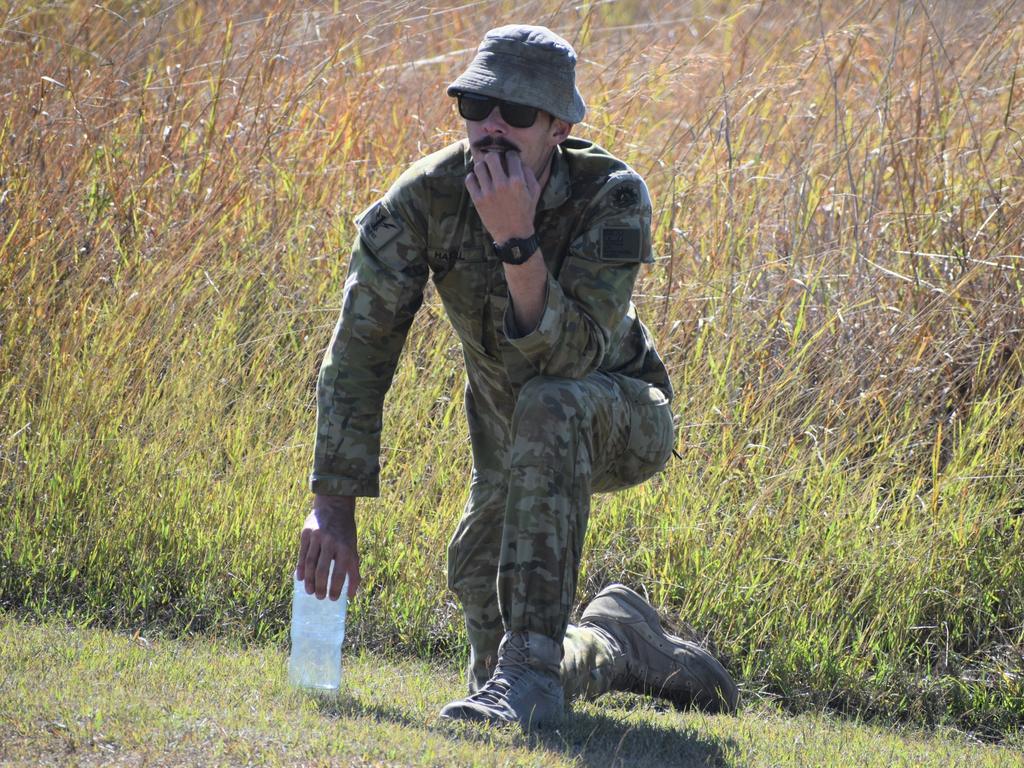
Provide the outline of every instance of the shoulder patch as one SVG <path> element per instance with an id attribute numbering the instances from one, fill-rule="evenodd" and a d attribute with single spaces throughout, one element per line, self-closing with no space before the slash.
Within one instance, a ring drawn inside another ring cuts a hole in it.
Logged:
<path id="1" fill-rule="evenodd" d="M 401 220 L 389 211 L 381 200 L 359 216 L 356 221 L 364 238 L 369 246 L 375 251 L 381 248 L 400 234 L 404 230 Z"/>
<path id="2" fill-rule="evenodd" d="M 612 192 L 612 203 L 615 208 L 622 209 L 627 209 L 635 206 L 639 202 L 640 196 L 635 182 L 622 182 Z"/>
<path id="3" fill-rule="evenodd" d="M 601 237 L 601 260 L 628 261 L 641 261 L 641 231 L 636 228 L 614 227 L 603 227 Z"/>

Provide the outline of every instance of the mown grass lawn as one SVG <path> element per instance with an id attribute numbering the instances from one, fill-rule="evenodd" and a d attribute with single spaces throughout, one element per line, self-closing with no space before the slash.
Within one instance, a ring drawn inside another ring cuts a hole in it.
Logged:
<path id="1" fill-rule="evenodd" d="M 290 690 L 285 679 L 285 653 L 278 647 L 245 648 L 209 638 L 175 641 L 27 623 L 3 614 L 0 623 L 0 765 L 434 765 L 629 766 L 1020 766 L 1020 738 L 1001 747 L 974 743 L 956 734 L 890 730 L 813 715 L 790 717 L 766 701 L 749 698 L 738 717 L 680 713 L 625 694 L 578 706 L 561 730 L 530 737 L 519 732 L 472 725 L 444 725 L 435 718 L 439 708 L 462 690 L 457 670 L 419 660 L 392 659 L 353 650 L 346 660 L 345 693 L 334 701 L 319 700 Z"/>

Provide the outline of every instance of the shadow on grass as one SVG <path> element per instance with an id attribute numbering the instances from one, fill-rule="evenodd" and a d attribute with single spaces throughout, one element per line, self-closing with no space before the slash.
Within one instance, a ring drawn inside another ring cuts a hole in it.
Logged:
<path id="1" fill-rule="evenodd" d="M 733 745 L 731 741 L 710 737 L 694 728 L 667 720 L 660 723 L 641 721 L 628 722 L 600 712 L 574 712 L 568 716 L 562 728 L 550 733 L 541 732 L 530 737 L 531 741 L 561 754 L 586 766 L 706 766 L 710 768 L 737 768 L 725 755 Z"/>
<path id="2" fill-rule="evenodd" d="M 324 715 L 335 717 L 369 717 L 407 727 L 423 729 L 450 739 L 485 744 L 490 748 L 494 748 L 496 731 L 511 733 L 509 746 L 525 746 L 535 750 L 544 749 L 585 766 L 608 768 L 615 766 L 699 766 L 709 768 L 741 768 L 725 756 L 735 745 L 731 739 L 713 738 L 695 728 L 665 719 L 657 723 L 641 721 L 627 722 L 612 713 L 630 710 L 620 705 L 609 707 L 610 713 L 572 711 L 559 729 L 540 731 L 524 735 L 516 728 L 506 729 L 472 723 L 444 723 L 435 719 L 427 722 L 401 708 L 349 696 L 341 699 L 318 701 L 318 707 Z"/>
<path id="3" fill-rule="evenodd" d="M 322 714 L 333 717 L 346 717 L 350 718 L 371 717 L 379 721 L 387 721 L 398 725 L 421 728 L 425 725 L 422 719 L 413 716 L 399 708 L 361 700 L 357 695 L 348 694 L 338 698 L 316 698 L 315 702 L 317 707 Z"/>

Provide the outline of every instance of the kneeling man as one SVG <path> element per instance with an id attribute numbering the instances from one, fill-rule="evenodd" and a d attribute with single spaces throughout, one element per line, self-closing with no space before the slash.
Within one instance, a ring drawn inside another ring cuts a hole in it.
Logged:
<path id="1" fill-rule="evenodd" d="M 488 31 L 468 69 L 447 88 L 465 122 L 467 138 L 415 163 L 360 217 L 342 309 L 319 375 L 317 431 L 311 485 L 316 500 L 301 535 L 298 569 L 309 593 L 337 598 L 347 573 L 352 595 L 360 584 L 354 498 L 377 495 L 383 400 L 429 277 L 462 343 L 467 374 L 465 401 L 474 462 L 468 501 L 448 550 L 448 582 L 462 603 L 470 648 L 468 697 L 443 707 L 442 718 L 543 725 L 560 721 L 566 699 L 618 690 L 641 692 L 711 711 L 733 711 L 738 691 L 724 668 L 706 650 L 664 632 L 653 608 L 634 591 L 615 583 L 598 594 L 575 626 L 569 625 L 592 493 L 634 486 L 663 469 L 675 445 L 669 376 L 630 298 L 640 265 L 651 261 L 651 205 L 647 187 L 629 166 L 591 142 L 570 138 L 571 128 L 585 116 L 585 105 L 575 85 L 575 53 L 569 43 L 544 27 L 514 25 Z M 337 562 L 331 584 L 326 583 L 331 560 Z"/>

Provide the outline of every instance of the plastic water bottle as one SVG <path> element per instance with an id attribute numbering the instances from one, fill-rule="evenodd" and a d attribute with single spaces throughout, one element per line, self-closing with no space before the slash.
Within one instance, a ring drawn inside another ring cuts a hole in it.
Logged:
<path id="1" fill-rule="evenodd" d="M 327 597 L 320 601 L 315 594 L 306 594 L 304 582 L 294 578 L 291 633 L 291 653 L 289 661 L 289 681 L 293 686 L 328 694 L 338 691 L 341 679 L 341 654 L 347 609 L 348 576 L 346 576 L 341 595 L 336 602 Z M 333 574 L 334 562 L 329 573 Z"/>

